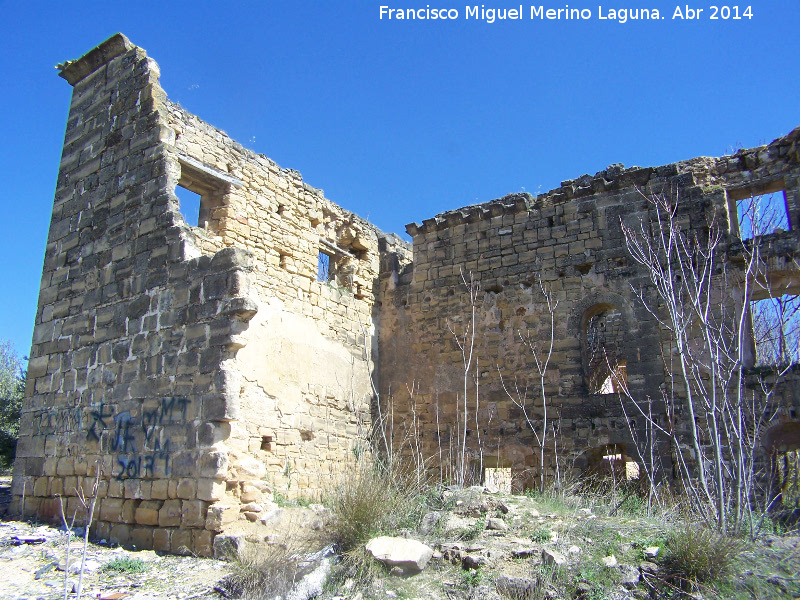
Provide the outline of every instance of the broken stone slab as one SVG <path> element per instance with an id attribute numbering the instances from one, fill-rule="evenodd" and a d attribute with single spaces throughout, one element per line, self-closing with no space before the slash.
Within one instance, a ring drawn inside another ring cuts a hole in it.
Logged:
<path id="1" fill-rule="evenodd" d="M 468 554 L 462 557 L 462 568 L 468 570 L 476 570 L 487 565 L 489 560 L 484 556 L 476 554 Z"/>
<path id="2" fill-rule="evenodd" d="M 640 573 L 638 569 L 632 565 L 626 564 L 619 564 L 619 571 L 621 576 L 620 583 L 627 589 L 632 589 L 638 586 L 640 579 Z"/>
<path id="3" fill-rule="evenodd" d="M 427 512 L 423 517 L 419 529 L 421 533 L 426 535 L 433 532 L 436 528 L 442 518 L 442 514 L 438 512 Z"/>
<path id="4" fill-rule="evenodd" d="M 559 566 L 565 564 L 567 561 L 565 557 L 559 552 L 553 549 L 547 548 L 542 550 L 542 560 L 544 564 L 549 565 Z"/>
<path id="5" fill-rule="evenodd" d="M 322 559 L 320 563 L 314 570 L 303 577 L 300 581 L 286 596 L 286 600 L 309 600 L 317 597 L 322 594 L 324 585 L 330 572 L 331 566 L 331 559 L 326 557 Z"/>
<path id="6" fill-rule="evenodd" d="M 16 545 L 29 544 L 29 545 L 45 543 L 47 540 L 46 536 L 33 535 L 20 535 L 11 537 L 11 544 Z"/>
<path id="7" fill-rule="evenodd" d="M 532 556 L 537 553 L 538 549 L 531 547 L 525 547 L 521 548 L 518 548 L 511 551 L 512 558 L 527 558 Z"/>
<path id="8" fill-rule="evenodd" d="M 218 560 L 229 561 L 241 557 L 244 551 L 246 542 L 244 536 L 240 535 L 233 535 L 222 534 L 215 536 L 213 543 L 213 557 Z"/>
<path id="9" fill-rule="evenodd" d="M 644 553 L 645 557 L 649 558 L 653 558 L 657 556 L 659 554 L 660 548 L 661 547 L 656 546 L 652 546 L 644 549 Z"/>
<path id="10" fill-rule="evenodd" d="M 535 597 L 535 593 L 538 586 L 538 580 L 505 575 L 501 575 L 495 580 L 497 592 L 514 600 L 521 600 Z"/>
<path id="11" fill-rule="evenodd" d="M 639 566 L 639 569 L 642 575 L 657 575 L 659 571 L 659 566 L 655 563 L 648 561 L 642 561 Z"/>
<path id="12" fill-rule="evenodd" d="M 602 562 L 606 567 L 610 568 L 614 568 L 618 566 L 618 563 L 616 558 L 614 555 L 610 555 L 603 558 L 602 557 Z"/>
<path id="13" fill-rule="evenodd" d="M 500 518 L 488 518 L 486 524 L 486 530 L 504 530 L 508 529 L 508 526 L 504 520 Z"/>
<path id="14" fill-rule="evenodd" d="M 473 527 L 477 519 L 461 517 L 453 514 L 449 514 L 446 519 L 444 526 L 444 530 L 450 530 L 467 529 Z"/>
<path id="15" fill-rule="evenodd" d="M 433 550 L 428 546 L 417 540 L 386 536 L 371 539 L 366 545 L 366 549 L 374 558 L 390 567 L 401 567 L 406 574 L 418 573 L 424 569 L 433 554 Z"/>

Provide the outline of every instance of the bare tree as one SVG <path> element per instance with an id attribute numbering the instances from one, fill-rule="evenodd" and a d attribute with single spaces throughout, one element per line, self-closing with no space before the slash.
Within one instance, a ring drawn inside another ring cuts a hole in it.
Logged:
<path id="1" fill-rule="evenodd" d="M 648 399 L 634 398 L 623 380 L 616 383 L 648 425 L 670 439 L 683 485 L 696 511 L 724 532 L 731 527 L 737 533 L 751 513 L 755 489 L 755 461 L 762 425 L 775 415 L 770 399 L 775 383 L 755 391 L 746 386 L 747 368 L 752 361 L 750 314 L 754 293 L 771 296 L 769 271 L 761 251 L 762 222 L 757 211 L 749 211 L 747 222 L 752 239 L 741 241 L 737 248 L 740 253 L 735 265 L 730 257 L 733 240 L 724 229 L 718 208 L 713 210 L 704 226 L 688 227 L 685 213 L 680 213 L 678 192 L 643 194 L 650 204 L 650 218 L 633 227 L 621 222 L 628 250 L 636 262 L 643 266 L 658 299 L 652 302 L 643 288 L 633 291 L 667 336 L 662 348 L 669 381 L 664 393 L 670 424 L 664 426 L 653 416 Z"/>
<path id="2" fill-rule="evenodd" d="M 544 344 L 544 348 L 540 347 L 539 342 L 533 339 L 529 332 L 518 331 L 518 335 L 522 343 L 530 352 L 536 365 L 539 393 L 542 404 L 543 415 L 539 430 L 534 420 L 527 410 L 528 400 L 528 387 L 527 382 L 521 390 L 519 383 L 515 377 L 513 394 L 508 388 L 498 367 L 502 386 L 506 394 L 515 405 L 522 410 L 526 423 L 533 433 L 539 447 L 540 463 L 539 480 L 540 492 L 544 492 L 546 480 L 545 473 L 545 455 L 548 425 L 548 406 L 545 382 L 546 375 L 552 355 L 555 337 L 555 313 L 558 302 L 554 297 L 551 289 L 539 278 L 539 287 L 545 300 L 549 322 L 549 338 Z M 553 430 L 553 438 L 555 443 L 556 429 Z"/>
<path id="3" fill-rule="evenodd" d="M 478 297 L 480 290 L 480 283 L 475 281 L 471 272 L 468 277 L 461 271 L 461 280 L 468 293 L 469 303 L 469 314 L 466 323 L 461 331 L 457 332 L 452 321 L 448 319 L 447 323 L 448 329 L 453 336 L 461 354 L 463 374 L 463 391 L 459 400 L 463 400 L 463 405 L 459 406 L 457 412 L 457 421 L 456 482 L 457 486 L 465 486 L 468 480 L 468 460 L 466 439 L 468 431 L 469 408 L 468 403 L 469 382 L 473 365 L 478 366 L 474 354 L 476 338 L 476 324 Z M 478 398 L 477 379 L 475 376 L 476 386 L 476 416 Z"/>

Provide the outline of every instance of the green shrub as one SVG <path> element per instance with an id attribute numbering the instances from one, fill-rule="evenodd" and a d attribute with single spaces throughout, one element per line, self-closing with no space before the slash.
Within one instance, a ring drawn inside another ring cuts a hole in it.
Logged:
<path id="1" fill-rule="evenodd" d="M 460 530 L 457 535 L 458 539 L 465 541 L 470 541 L 476 539 L 485 529 L 485 515 L 477 519 L 475 523 L 471 526 Z"/>
<path id="2" fill-rule="evenodd" d="M 22 362 L 14 351 L 10 342 L 1 342 L 0 347 L 0 468 L 7 468 L 11 466 L 15 456 L 16 442 L 19 428 L 20 412 L 24 395 L 25 381 L 26 376 L 22 368 Z"/>
<path id="3" fill-rule="evenodd" d="M 140 559 L 128 557 L 122 557 L 114 559 L 103 566 L 103 571 L 130 574 L 136 574 L 145 572 L 149 569 L 149 565 Z"/>
<path id="4" fill-rule="evenodd" d="M 532 531 L 531 538 L 532 541 L 541 543 L 550 541 L 552 534 L 549 530 L 542 528 Z"/>
<path id="5" fill-rule="evenodd" d="M 696 524 L 686 524 L 671 531 L 667 537 L 667 546 L 662 563 L 667 578 L 682 582 L 699 583 L 712 581 L 729 572 L 736 559 L 743 549 L 743 545 L 741 541 L 713 531 Z"/>

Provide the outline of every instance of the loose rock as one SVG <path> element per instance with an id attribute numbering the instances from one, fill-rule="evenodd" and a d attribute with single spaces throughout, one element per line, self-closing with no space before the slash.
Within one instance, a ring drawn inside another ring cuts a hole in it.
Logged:
<path id="1" fill-rule="evenodd" d="M 371 540 L 366 544 L 366 549 L 376 559 L 391 567 L 401 567 L 406 574 L 419 572 L 423 570 L 433 554 L 433 550 L 425 544 L 415 540 L 395 537 L 383 536 Z"/>

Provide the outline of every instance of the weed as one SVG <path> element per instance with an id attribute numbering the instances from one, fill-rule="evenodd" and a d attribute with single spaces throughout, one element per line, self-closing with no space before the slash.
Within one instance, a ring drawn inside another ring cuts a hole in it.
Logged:
<path id="1" fill-rule="evenodd" d="M 549 530 L 542 528 L 536 530 L 531 533 L 531 540 L 534 542 L 542 543 L 550 541 L 552 534 Z"/>
<path id="2" fill-rule="evenodd" d="M 465 587 L 475 587 L 479 585 L 483 582 L 484 577 L 480 570 L 476 569 L 477 570 L 466 570 L 461 572 L 461 584 Z"/>
<path id="3" fill-rule="evenodd" d="M 366 543 L 374 535 L 393 530 L 406 519 L 414 505 L 414 501 L 418 494 L 415 486 L 400 472 L 384 465 L 363 463 L 353 467 L 346 478 L 334 490 L 327 501 L 334 517 L 328 528 L 330 540 L 342 552 L 347 553 Z"/>
<path id="4" fill-rule="evenodd" d="M 146 572 L 150 566 L 140 559 L 127 557 L 121 557 L 114 559 L 103 566 L 103 571 L 130 574 L 137 574 Z"/>
<path id="5" fill-rule="evenodd" d="M 485 516 L 481 516 L 471 527 L 465 528 L 460 530 L 457 535 L 458 538 L 465 541 L 470 541 L 476 539 L 485 530 Z"/>
<path id="6" fill-rule="evenodd" d="M 694 524 L 687 524 L 670 532 L 667 538 L 667 548 L 662 563 L 668 578 L 677 582 L 699 583 L 712 582 L 728 572 L 744 547 L 741 541 Z"/>
<path id="7" fill-rule="evenodd" d="M 291 552 L 285 545 L 269 545 L 246 549 L 242 554 L 235 554 L 229 557 L 232 567 L 232 573 L 223 579 L 218 586 L 225 591 L 226 596 L 254 600 L 265 599 L 283 595 L 290 590 L 298 578 L 301 559 L 299 553 Z"/>

